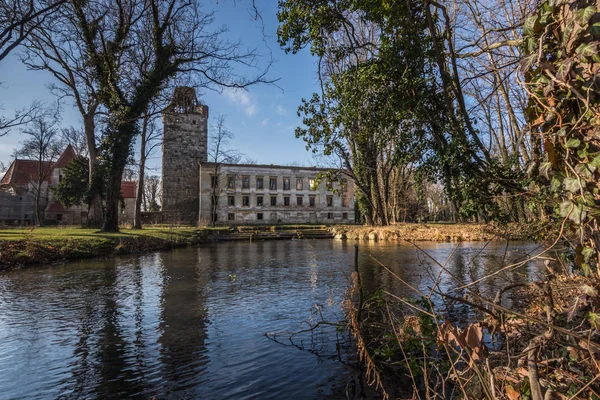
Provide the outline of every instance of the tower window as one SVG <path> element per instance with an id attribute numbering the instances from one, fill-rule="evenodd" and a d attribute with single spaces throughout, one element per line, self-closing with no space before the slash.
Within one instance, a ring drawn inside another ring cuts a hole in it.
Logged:
<path id="1" fill-rule="evenodd" d="M 277 204 L 277 197 L 275 196 L 271 196 L 270 201 L 271 206 L 276 206 Z"/>
<path id="2" fill-rule="evenodd" d="M 263 189 L 263 178 L 261 177 L 257 177 L 256 180 L 256 188 L 259 189 Z"/>
<path id="3" fill-rule="evenodd" d="M 283 190 L 290 190 L 290 178 L 283 178 Z"/>
<path id="4" fill-rule="evenodd" d="M 303 204 L 303 196 L 297 196 L 297 204 L 298 206 L 302 206 Z"/>
<path id="5" fill-rule="evenodd" d="M 314 207 L 316 202 L 316 196 L 309 196 L 309 205 L 310 207 Z"/>
<path id="6" fill-rule="evenodd" d="M 259 206 L 263 206 L 263 196 L 257 196 L 256 201 L 256 205 Z"/>
<path id="7" fill-rule="evenodd" d="M 303 190 L 303 178 L 297 178 L 296 181 L 296 190 Z"/>
<path id="8" fill-rule="evenodd" d="M 227 185 L 228 189 L 235 189 L 235 176 L 228 176 L 227 179 Z"/>
<path id="9" fill-rule="evenodd" d="M 242 189 L 249 189 L 250 187 L 250 177 L 248 176 L 243 176 L 242 179 Z"/>
<path id="10" fill-rule="evenodd" d="M 250 205 L 250 200 L 249 202 L 250 197 L 248 196 L 243 196 L 242 198 L 243 202 L 242 200 L 242 206 L 249 207 Z"/>
<path id="11" fill-rule="evenodd" d="M 235 196 L 228 196 L 228 206 L 235 206 Z"/>
<path id="12" fill-rule="evenodd" d="M 290 198 L 289 196 L 285 196 L 284 199 L 284 206 L 289 206 L 290 204 Z"/>

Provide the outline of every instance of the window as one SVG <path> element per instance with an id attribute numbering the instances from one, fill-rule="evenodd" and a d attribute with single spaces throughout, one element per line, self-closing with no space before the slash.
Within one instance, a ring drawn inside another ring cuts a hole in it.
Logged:
<path id="1" fill-rule="evenodd" d="M 333 196 L 329 195 L 328 195 L 326 199 L 327 199 L 327 205 L 328 207 L 332 207 L 333 205 Z"/>
<path id="2" fill-rule="evenodd" d="M 235 220 L 235 214 L 233 213 L 228 213 L 228 220 L 231 221 Z"/>
<path id="3" fill-rule="evenodd" d="M 284 199 L 284 206 L 289 206 L 290 204 L 290 198 L 289 196 L 285 196 Z"/>
<path id="4" fill-rule="evenodd" d="M 61 214 L 57 214 L 56 217 L 57 221 L 62 221 L 62 219 L 63 215 Z"/>
<path id="5" fill-rule="evenodd" d="M 333 213 L 329 212 L 328 214 L 327 212 L 327 219 L 333 219 Z"/>
<path id="6" fill-rule="evenodd" d="M 342 201 L 342 206 L 344 207 L 348 207 L 348 200 L 346 195 L 342 195 L 341 199 Z"/>
<path id="7" fill-rule="evenodd" d="M 247 207 L 250 205 L 250 200 L 249 202 L 250 197 L 248 196 L 243 196 L 242 198 L 243 202 L 242 200 L 242 206 Z"/>
<path id="8" fill-rule="evenodd" d="M 250 177 L 248 176 L 243 176 L 242 179 L 242 189 L 249 189 L 250 187 Z"/>
<path id="9" fill-rule="evenodd" d="M 310 207 L 314 207 L 316 203 L 316 197 L 314 196 L 309 196 L 309 205 Z"/>
<path id="10" fill-rule="evenodd" d="M 235 176 L 228 176 L 227 179 L 227 185 L 228 189 L 235 189 Z"/>
<path id="11" fill-rule="evenodd" d="M 257 213 L 257 220 L 263 220 L 263 213 Z"/>
<path id="12" fill-rule="evenodd" d="M 59 177 L 57 178 L 59 178 L 59 182 L 61 182 L 63 178 L 62 174 L 59 173 Z"/>
<path id="13" fill-rule="evenodd" d="M 308 180 L 309 190 L 313 191 L 316 190 L 316 183 L 314 178 L 311 178 Z"/>
<path id="14" fill-rule="evenodd" d="M 297 196 L 297 204 L 298 206 L 302 206 L 303 204 L 303 196 Z"/>
<path id="15" fill-rule="evenodd" d="M 283 178 L 283 190 L 290 190 L 290 178 Z"/>
<path id="16" fill-rule="evenodd" d="M 213 175 L 211 175 L 211 188 L 216 188 L 218 185 L 218 177 Z"/>
<path id="17" fill-rule="evenodd" d="M 271 206 L 276 206 L 277 204 L 277 197 L 275 196 L 271 196 L 270 201 Z"/>
<path id="18" fill-rule="evenodd" d="M 296 190 L 303 190 L 303 178 L 297 178 L 296 181 Z"/>
<path id="19" fill-rule="evenodd" d="M 256 205 L 259 206 L 263 206 L 263 196 L 257 196 L 256 201 Z"/>
<path id="20" fill-rule="evenodd" d="M 277 178 L 275 177 L 270 177 L 269 180 L 269 189 L 272 190 L 277 190 Z"/>
<path id="21" fill-rule="evenodd" d="M 349 213 L 345 212 L 342 214 L 342 218 L 345 220 L 349 219 L 348 218 L 348 214 Z"/>
<path id="22" fill-rule="evenodd" d="M 263 177 L 257 177 L 256 180 L 256 188 L 259 189 L 263 189 L 264 187 Z"/>
<path id="23" fill-rule="evenodd" d="M 235 206 L 235 196 L 228 196 L 228 206 Z"/>

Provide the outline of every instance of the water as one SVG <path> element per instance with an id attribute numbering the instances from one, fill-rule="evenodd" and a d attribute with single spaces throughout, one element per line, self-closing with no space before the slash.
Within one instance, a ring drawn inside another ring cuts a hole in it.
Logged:
<path id="1" fill-rule="evenodd" d="M 336 354 L 336 328 L 327 327 L 295 336 L 293 345 L 287 340 L 289 333 L 307 328 L 306 320 L 319 320 L 311 311 L 316 304 L 328 321 L 342 319 L 339 302 L 349 283 L 354 261 L 354 242 L 309 240 L 244 243 L 231 242 L 110 260 L 92 260 L 0 274 L 0 399 L 136 398 L 179 399 L 299 399 L 344 398 L 344 387 L 355 372 L 343 362 L 348 356 Z M 373 256 L 415 287 L 426 290 L 441 267 L 429 261 L 429 266 L 413 248 L 391 244 L 361 244 L 360 259 L 361 276 L 366 293 L 384 289 L 402 296 L 414 295 L 377 264 Z M 452 272 L 466 281 L 472 281 L 497 268 L 500 258 L 506 251 L 504 244 L 462 244 L 458 247 L 446 243 L 420 245 L 433 257 L 446 265 Z M 524 268 L 497 276 L 493 281 L 476 287 L 483 294 L 491 293 L 506 280 L 524 281 L 538 274 L 539 264 L 530 263 Z M 540 250 L 536 245 L 519 243 L 508 246 L 508 260 L 520 260 Z M 456 286 L 452 279 L 445 277 L 440 284 L 446 289 Z M 264 334 L 278 332 L 283 344 L 276 343 Z M 458 314 L 470 311 L 448 309 Z"/>

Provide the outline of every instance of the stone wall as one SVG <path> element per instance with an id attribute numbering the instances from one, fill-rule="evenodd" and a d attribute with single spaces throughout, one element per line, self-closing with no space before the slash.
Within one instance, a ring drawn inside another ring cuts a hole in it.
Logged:
<path id="1" fill-rule="evenodd" d="M 223 164 L 215 172 L 215 164 L 205 163 L 200 166 L 200 211 L 199 224 L 204 225 L 211 223 L 213 181 L 218 183 L 216 193 L 218 198 L 216 218 L 218 224 L 265 224 L 288 223 L 354 223 L 354 188 L 350 179 L 346 179 L 345 191 L 338 183 L 333 183 L 329 188 L 325 181 L 311 188 L 308 183 L 316 178 L 318 173 L 326 170 L 308 167 L 291 167 L 267 165 L 243 165 Z M 284 187 L 284 179 L 289 179 L 289 187 Z M 259 185 L 257 178 L 262 178 L 262 189 Z M 271 187 L 270 182 L 273 178 L 276 187 Z"/>
<path id="2" fill-rule="evenodd" d="M 198 214 L 199 194 L 199 163 L 207 161 L 208 107 L 203 105 L 198 105 L 193 110 L 179 113 L 171 111 L 163 113 L 164 136 L 163 140 L 162 175 L 162 209 L 166 212 L 176 212 L 188 215 L 193 215 L 195 220 Z"/>

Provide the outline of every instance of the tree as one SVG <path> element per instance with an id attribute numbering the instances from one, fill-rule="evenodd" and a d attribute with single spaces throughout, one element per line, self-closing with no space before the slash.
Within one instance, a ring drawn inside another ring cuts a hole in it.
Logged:
<path id="1" fill-rule="evenodd" d="M 133 229 L 142 229 L 141 214 L 146 183 L 145 184 L 146 161 L 152 153 L 162 142 L 162 131 L 158 125 L 158 114 L 146 114 L 143 118 L 142 123 L 140 141 L 140 148 L 138 176 L 138 180 L 136 192 L 136 198 Z M 156 197 L 150 202 L 153 207 L 156 203 Z M 154 197 L 157 191 L 151 191 Z M 153 181 L 150 185 L 155 184 Z"/>
<path id="2" fill-rule="evenodd" d="M 523 30 L 525 57 L 521 64 L 525 77 L 525 87 L 529 95 L 529 100 L 526 115 L 534 135 L 539 134 L 543 139 L 544 158 L 539 172 L 550 181 L 550 187 L 558 199 L 557 211 L 578 233 L 578 240 L 572 245 L 576 252 L 576 264 L 585 273 L 600 272 L 600 99 L 598 87 L 600 76 L 600 29 L 600 8 L 597 1 L 587 0 L 543 1 L 532 16 L 525 21 Z"/>
<path id="3" fill-rule="evenodd" d="M 144 193 L 143 197 L 144 203 L 144 211 L 149 212 L 156 212 L 160 211 L 161 207 L 159 203 L 161 187 L 161 181 L 159 176 L 151 175 L 146 177 L 144 183 Z"/>
<path id="4" fill-rule="evenodd" d="M 66 143 L 72 147 L 76 155 L 87 159 L 89 154 L 84 132 L 80 129 L 70 126 L 71 127 L 61 129 L 61 139 Z"/>
<path id="5" fill-rule="evenodd" d="M 41 214 L 42 200 L 47 201 L 48 195 L 48 183 L 52 169 L 53 162 L 57 160 L 61 153 L 62 145 L 58 138 L 58 131 L 55 126 L 55 122 L 44 118 L 38 118 L 31 125 L 23 129 L 22 133 L 28 137 L 20 146 L 16 151 L 16 155 L 35 161 L 37 166 L 34 173 L 28 177 L 34 196 L 34 202 L 36 222 L 39 227 L 43 224 L 43 219 Z"/>
<path id="6" fill-rule="evenodd" d="M 231 44 L 222 39 L 223 29 L 210 31 L 214 14 L 202 12 L 195 2 L 178 0 L 138 2 L 133 0 L 102 0 L 98 2 L 70 2 L 72 22 L 81 32 L 85 50 L 86 62 L 92 69 L 98 85 L 98 97 L 108 113 L 107 123 L 102 135 L 102 161 L 105 165 L 107 175 L 106 210 L 102 230 L 111 232 L 118 231 L 118 206 L 122 174 L 131 152 L 134 139 L 139 133 L 139 121 L 146 111 L 150 103 L 164 88 L 168 81 L 181 74 L 186 74 L 195 80 L 198 87 L 234 87 L 243 88 L 259 82 L 266 82 L 265 75 L 268 68 L 249 80 L 235 73 L 234 64 L 249 67 L 256 66 L 256 51 L 241 52 L 239 44 Z M 143 63 L 147 64 L 148 68 L 138 68 Z"/>
<path id="7" fill-rule="evenodd" d="M 46 20 L 50 19 L 52 15 L 67 1 L 65 0 L 0 0 L 0 62 L 13 50 L 19 46 L 26 38 Z"/>
<path id="8" fill-rule="evenodd" d="M 89 208 L 90 203 L 88 179 L 89 171 L 88 159 L 79 155 L 66 165 L 62 173 L 63 177 L 59 182 L 52 190 L 55 197 L 64 207 L 68 208 L 72 206 L 80 206 L 85 204 Z"/>
<path id="9" fill-rule="evenodd" d="M 385 2 L 366 3 L 358 1 L 333 2 L 322 0 L 280 1 L 279 19 L 281 24 L 278 31 L 280 44 L 288 51 L 296 52 L 308 44 L 319 59 L 322 92 L 303 102 L 298 114 L 303 114 L 306 128 L 297 128 L 296 137 L 302 137 L 313 151 L 340 158 L 340 167 L 355 183 L 359 207 L 368 224 L 389 225 L 398 215 L 393 209 L 395 190 L 393 177 L 401 176 L 395 169 L 423 164 L 433 147 L 450 149 L 440 103 L 438 94 L 439 90 L 432 65 L 432 43 L 427 33 L 426 12 L 423 3 L 417 0 L 398 3 L 393 7 L 386 7 Z"/>
<path id="10" fill-rule="evenodd" d="M 90 188 L 87 192 L 92 193 L 91 204 L 88 217 L 88 224 L 94 226 L 100 226 L 102 218 L 102 202 L 99 192 L 92 187 L 93 182 L 98 182 L 100 178 L 96 177 L 100 163 L 97 139 L 97 121 L 101 106 L 98 94 L 98 83 L 86 53 L 84 38 L 74 19 L 73 8 L 67 4 L 56 11 L 53 19 L 43 21 L 40 25 L 41 29 L 34 30 L 27 38 L 24 50 L 21 54 L 21 60 L 31 70 L 49 71 L 56 81 L 49 89 L 60 99 L 71 98 L 82 118 L 83 130 L 89 162 L 88 171 L 88 184 Z M 67 133 L 72 134 L 76 132 L 72 130 Z"/>
<path id="11" fill-rule="evenodd" d="M 210 136 L 210 140 L 208 156 L 208 161 L 213 164 L 213 170 L 211 176 L 211 186 L 212 190 L 211 195 L 211 223 L 214 227 L 217 221 L 216 217 L 218 206 L 218 201 L 221 191 L 225 189 L 227 183 L 222 179 L 220 171 L 221 164 L 226 163 L 238 163 L 242 156 L 238 151 L 227 148 L 229 141 L 234 138 L 234 134 L 228 130 L 225 124 L 225 116 L 221 115 L 216 118 L 214 127 Z"/>

